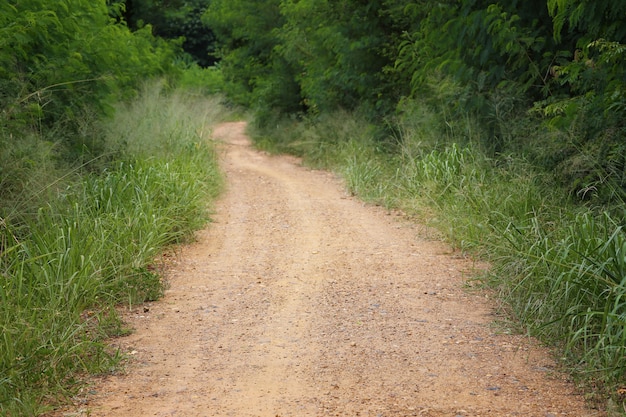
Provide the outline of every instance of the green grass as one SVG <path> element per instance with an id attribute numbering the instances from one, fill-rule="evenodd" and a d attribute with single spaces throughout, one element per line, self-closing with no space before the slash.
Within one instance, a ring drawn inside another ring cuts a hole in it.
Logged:
<path id="1" fill-rule="evenodd" d="M 203 94 L 215 94 L 222 93 L 225 82 L 221 69 L 217 67 L 202 68 L 196 65 L 193 65 L 183 71 L 181 79 L 179 83 L 183 88 L 192 89 L 200 92 Z"/>
<path id="2" fill-rule="evenodd" d="M 444 121 L 418 104 L 393 126 L 394 137 L 374 138 L 375 130 L 357 116 L 343 113 L 300 123 L 291 121 L 276 125 L 273 131 L 252 131 L 264 148 L 292 152 L 303 156 L 306 163 L 331 169 L 343 176 L 350 191 L 373 203 L 402 209 L 409 215 L 438 229 L 444 238 L 460 249 L 490 262 L 492 266 L 487 274 L 475 278 L 499 293 L 505 310 L 518 330 L 537 337 L 556 348 L 564 366 L 583 383 L 590 396 L 606 403 L 606 398 L 623 403 L 624 397 L 616 394 L 626 378 L 626 235 L 624 220 L 601 208 L 573 204 L 568 195 L 525 160 L 511 155 L 499 155 L 497 159 L 488 158 L 479 146 L 481 132 L 470 118 L 453 123 Z"/>
<path id="3" fill-rule="evenodd" d="M 593 379 L 610 386 L 622 382 L 626 371 L 626 235 L 623 228 L 606 213 L 602 217 L 588 212 L 560 219 L 561 225 L 549 228 L 535 221 L 521 227 L 512 225 L 503 232 L 509 242 L 509 252 L 501 254 L 497 264 L 497 272 L 513 278 L 502 282 L 500 287 L 518 314 L 528 326 L 545 339 L 560 341 L 568 358 L 574 359 L 578 370 Z"/>
<path id="4" fill-rule="evenodd" d="M 80 375 L 112 371 L 120 359 L 118 352 L 112 351 L 104 342 L 107 338 L 125 332 L 114 307 L 120 304 L 132 304 L 160 298 L 164 287 L 156 263 L 165 246 L 191 239 L 194 231 L 209 220 L 209 204 L 221 188 L 221 179 L 212 145 L 207 139 L 211 126 L 222 117 L 222 110 L 217 99 L 209 99 L 182 92 L 164 93 L 162 87 L 151 85 L 135 102 L 119 107 L 113 120 L 105 121 L 99 130 L 106 133 L 107 150 L 114 155 L 102 170 L 87 170 L 83 175 L 73 174 L 71 180 L 49 179 L 54 198 L 47 198 L 43 204 L 34 205 L 31 198 L 29 215 L 19 216 L 20 210 L 3 209 L 12 215 L 4 218 L 0 224 L 0 414 L 10 416 L 35 416 L 68 397 L 78 386 Z"/>

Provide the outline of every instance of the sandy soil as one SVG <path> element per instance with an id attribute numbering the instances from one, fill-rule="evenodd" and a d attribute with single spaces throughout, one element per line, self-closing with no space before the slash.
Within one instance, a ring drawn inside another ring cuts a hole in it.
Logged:
<path id="1" fill-rule="evenodd" d="M 198 242 L 182 249 L 166 274 L 171 286 L 163 300 L 128 312 L 127 321 L 135 330 L 132 335 L 115 341 L 131 358 L 123 374 L 106 377 L 93 387 L 78 413 L 95 417 L 181 416 L 185 417 L 390 416 L 599 416 L 598 411 L 588 410 L 572 384 L 559 372 L 546 350 L 526 337 L 505 334 L 494 325 L 493 300 L 464 286 L 474 265 L 452 253 L 444 244 L 426 238 L 420 227 L 380 208 L 367 206 L 346 194 L 339 181 L 329 173 L 303 168 L 294 157 L 269 156 L 252 149 L 244 133 L 245 123 L 226 123 L 214 130 L 214 138 L 222 141 L 222 164 L 228 179 L 228 190 L 218 204 L 214 223 L 198 235 Z"/>

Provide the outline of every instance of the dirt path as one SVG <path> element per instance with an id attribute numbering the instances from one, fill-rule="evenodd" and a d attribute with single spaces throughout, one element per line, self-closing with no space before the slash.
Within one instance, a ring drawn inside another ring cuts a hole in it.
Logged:
<path id="1" fill-rule="evenodd" d="M 87 406 L 92 417 L 198 416 L 272 417 L 303 416 L 595 416 L 558 372 L 547 354 L 522 337 L 498 334 L 487 298 L 462 289 L 471 264 L 450 254 L 444 245 L 420 238 L 417 229 L 396 216 L 348 197 L 332 174 L 304 169 L 291 157 L 269 157 L 252 149 L 244 135 L 245 123 L 226 123 L 215 130 L 214 137 L 223 141 L 223 166 L 228 176 L 228 190 L 217 206 L 216 222 L 200 234 L 197 243 L 185 248 L 169 273 L 171 287 L 163 300 L 129 314 L 128 321 L 137 331 L 118 342 L 134 358 L 124 375 L 107 377 Z"/>

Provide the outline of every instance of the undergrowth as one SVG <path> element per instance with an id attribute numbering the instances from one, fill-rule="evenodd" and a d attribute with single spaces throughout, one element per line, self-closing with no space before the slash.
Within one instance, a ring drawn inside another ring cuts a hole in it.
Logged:
<path id="1" fill-rule="evenodd" d="M 159 298 L 164 288 L 164 283 L 158 273 L 158 257 L 166 245 L 186 240 L 208 220 L 208 203 L 219 192 L 221 181 L 212 145 L 207 141 L 210 126 L 220 118 L 221 108 L 217 99 L 209 99 L 182 92 L 165 93 L 160 85 L 149 85 L 137 100 L 118 108 L 114 117 L 93 130 L 105 135 L 107 158 L 95 160 L 93 166 L 48 171 L 48 178 L 38 169 L 36 181 L 43 191 L 16 192 L 14 198 L 3 204 L 0 222 L 0 414 L 8 416 L 35 416 L 66 399 L 77 389 L 79 376 L 88 373 L 110 372 L 121 357 L 102 342 L 125 331 L 117 316 L 115 307 L 121 303 L 129 305 Z M 50 148 L 42 136 L 38 153 Z M 4 182 L 21 183 L 2 172 Z M 8 151 L 16 154 L 24 151 L 17 145 Z M 46 198 L 34 199 L 29 196 L 46 194 Z M 37 169 L 25 163 L 25 169 Z"/>
<path id="2" fill-rule="evenodd" d="M 566 190 L 560 190 L 550 178 L 521 157 L 501 154 L 491 158 L 479 147 L 481 131 L 470 117 L 456 121 L 444 120 L 415 102 L 410 112 L 394 122 L 389 136 L 381 138 L 376 129 L 354 114 L 342 113 L 299 122 L 287 121 L 273 124 L 270 130 L 258 127 L 252 132 L 261 147 L 303 155 L 305 163 L 333 170 L 343 176 L 350 191 L 370 202 L 404 210 L 409 215 L 437 228 L 453 244 L 462 250 L 489 261 L 492 267 L 480 280 L 500 294 L 507 313 L 514 317 L 521 331 L 537 337 L 558 349 L 564 366 L 580 380 L 593 400 L 606 402 L 607 397 L 625 407 L 623 392 L 626 373 L 626 236 L 623 217 L 615 216 L 615 209 L 573 203 Z"/>

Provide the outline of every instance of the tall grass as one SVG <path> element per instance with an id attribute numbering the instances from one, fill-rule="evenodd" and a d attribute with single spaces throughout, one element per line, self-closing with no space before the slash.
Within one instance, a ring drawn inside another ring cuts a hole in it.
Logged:
<path id="1" fill-rule="evenodd" d="M 499 292 L 506 310 L 519 324 L 520 329 L 558 348 L 572 373 L 588 382 L 588 389 L 623 400 L 617 393 L 626 376 L 626 235 L 623 218 L 616 218 L 601 208 L 573 204 L 565 191 L 561 191 L 548 178 L 519 156 L 499 155 L 497 159 L 487 157 L 480 147 L 481 131 L 471 119 L 444 121 L 418 104 L 394 125 L 395 136 L 382 140 L 372 138 L 373 129 L 355 115 L 344 114 L 299 124 L 289 122 L 278 126 L 276 132 L 257 134 L 266 148 L 278 142 L 278 148 L 303 155 L 305 162 L 331 168 L 343 176 L 349 189 L 367 200 L 390 207 L 400 208 L 441 231 L 442 235 L 459 248 L 491 262 L 491 270 L 479 279 Z M 396 147 L 380 146 L 383 142 L 394 143 Z"/>
<path id="2" fill-rule="evenodd" d="M 500 253 L 495 271 L 511 279 L 499 281 L 499 286 L 525 324 L 545 339 L 559 341 L 569 358 L 576 361 L 577 370 L 600 382 L 610 385 L 623 383 L 626 369 L 626 234 L 622 225 L 605 213 L 599 215 L 588 212 L 582 212 L 571 217 L 567 216 L 560 219 L 559 227 L 549 227 L 536 221 L 529 222 L 521 227 L 511 224 L 508 229 L 502 231 L 509 243 L 509 251 Z"/>
<path id="3" fill-rule="evenodd" d="M 55 197 L 38 206 L 32 215 L 0 220 L 0 414 L 10 416 L 35 416 L 67 397 L 76 387 L 77 376 L 85 372 L 107 372 L 115 366 L 120 356 L 106 347 L 102 340 L 124 331 L 114 308 L 120 303 L 134 303 L 160 298 L 164 285 L 154 265 L 164 246 L 187 239 L 208 220 L 208 204 L 219 192 L 221 181 L 212 146 L 206 139 L 210 126 L 220 118 L 222 111 L 217 101 L 179 92 L 165 93 L 161 87 L 152 85 L 134 102 L 120 107 L 113 119 L 105 122 L 100 131 L 106 132 L 107 151 L 117 156 L 100 171 L 93 171 L 57 187 Z"/>

